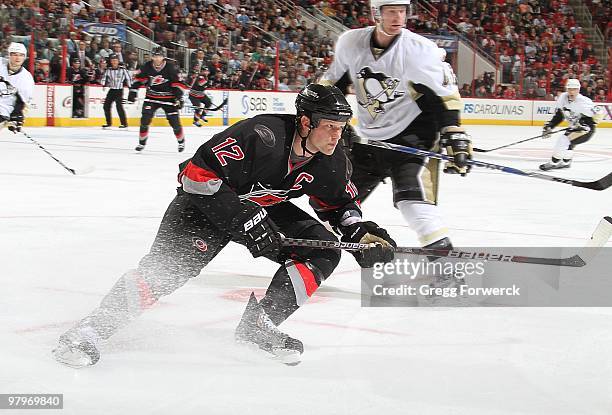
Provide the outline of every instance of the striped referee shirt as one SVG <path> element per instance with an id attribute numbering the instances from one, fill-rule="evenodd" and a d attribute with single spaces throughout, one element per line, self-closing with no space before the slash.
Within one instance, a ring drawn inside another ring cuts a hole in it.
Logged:
<path id="1" fill-rule="evenodd" d="M 122 89 L 125 81 L 127 88 L 131 87 L 132 81 L 129 72 L 124 67 L 120 67 L 116 68 L 108 67 L 104 73 L 101 80 L 101 84 L 112 89 Z"/>

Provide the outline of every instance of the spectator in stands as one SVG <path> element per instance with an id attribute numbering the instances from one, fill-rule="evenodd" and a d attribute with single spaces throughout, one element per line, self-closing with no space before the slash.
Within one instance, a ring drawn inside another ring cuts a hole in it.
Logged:
<path id="1" fill-rule="evenodd" d="M 52 79 L 50 69 L 50 61 L 47 59 L 42 59 L 36 63 L 36 68 L 34 74 L 34 79 L 36 83 L 48 83 L 52 82 Z"/>
<path id="2" fill-rule="evenodd" d="M 459 91 L 459 92 L 462 97 L 467 97 L 471 96 L 471 89 L 469 84 L 466 83 L 465 82 Z"/>
<path id="3" fill-rule="evenodd" d="M 112 44 L 112 52 L 110 53 L 117 55 L 118 58 L 120 63 L 123 63 L 124 61 L 122 46 L 122 44 L 118 41 L 117 41 Z"/>
<path id="4" fill-rule="evenodd" d="M 478 87 L 475 93 L 475 96 L 478 98 L 488 98 L 489 96 L 489 95 L 484 85 L 480 85 L 482 86 Z"/>
<path id="5" fill-rule="evenodd" d="M 85 41 L 82 40 L 78 42 L 78 48 L 76 52 L 70 54 L 71 59 L 76 57 L 80 60 L 81 64 L 84 68 L 90 68 L 92 65 L 92 61 L 87 55 L 87 45 Z"/>

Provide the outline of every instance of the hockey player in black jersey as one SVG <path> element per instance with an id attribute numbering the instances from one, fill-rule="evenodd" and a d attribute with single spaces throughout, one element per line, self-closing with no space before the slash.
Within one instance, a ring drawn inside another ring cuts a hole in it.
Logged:
<path id="1" fill-rule="evenodd" d="M 211 99 L 206 95 L 205 90 L 208 86 L 208 78 L 209 72 L 207 67 L 203 66 L 200 70 L 199 74 L 195 74 L 192 81 L 189 93 L 189 98 L 194 107 L 195 107 L 193 119 L 193 126 L 202 127 L 201 121 L 208 122 L 206 119 L 206 109 L 209 109 L 212 105 Z"/>
<path id="2" fill-rule="evenodd" d="M 71 66 L 66 70 L 66 82 L 73 85 L 73 97 L 72 101 L 73 111 L 72 118 L 82 118 L 85 116 L 84 111 L 85 107 L 84 103 L 85 97 L 85 91 L 84 87 L 89 81 L 89 77 L 86 70 L 82 68 L 80 59 L 77 56 L 70 59 Z"/>
<path id="3" fill-rule="evenodd" d="M 178 79 L 178 72 L 174 64 L 165 59 L 162 47 L 155 47 L 152 52 L 152 60 L 144 64 L 139 74 L 136 75 L 128 97 L 128 102 L 133 103 L 137 97 L 137 89 L 144 84 L 147 89 L 142 111 L 142 115 L 140 123 L 139 143 L 135 150 L 142 151 L 147 143 L 149 127 L 156 110 L 160 108 L 164 110 L 167 119 L 172 128 L 178 143 L 178 151 L 182 152 L 185 147 L 184 135 L 179 116 L 179 111 L 183 105 L 183 94 L 187 87 Z"/>
<path id="4" fill-rule="evenodd" d="M 107 338 L 163 296 L 173 292 L 195 276 L 231 241 L 245 245 L 254 257 L 264 256 L 280 264 L 263 298 L 258 302 L 253 293 L 235 333 L 236 341 L 254 344 L 287 364 L 297 363 L 303 350 L 302 343 L 282 332 L 277 327 L 302 305 L 332 273 L 341 258 L 338 250 L 282 246 L 282 235 L 289 237 L 336 241 L 337 237 L 318 221 L 288 200 L 305 195 L 321 220 L 327 221 L 342 234 L 342 241 L 372 244 L 371 248 L 354 253 L 361 267 L 371 267 L 374 263 L 392 260 L 395 243 L 384 229 L 372 222 L 362 221 L 356 190 L 350 179 L 351 165 L 338 143 L 343 130 L 352 113 L 349 104 L 337 87 L 310 84 L 299 94 L 296 101 L 297 115 L 260 115 L 240 122 L 215 135 L 198 149 L 193 157 L 181 164 L 178 193 L 167 209 L 150 252 L 141 260 L 137 269 L 124 274 L 93 312 L 60 337 L 60 344 L 54 352 L 57 361 L 76 367 L 94 364 L 99 358 L 97 343 Z"/>

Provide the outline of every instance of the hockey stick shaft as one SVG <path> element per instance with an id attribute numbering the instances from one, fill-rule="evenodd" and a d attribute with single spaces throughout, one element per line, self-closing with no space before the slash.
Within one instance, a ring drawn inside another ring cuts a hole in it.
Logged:
<path id="1" fill-rule="evenodd" d="M 516 263 L 522 263 L 557 266 L 581 267 L 587 264 L 577 255 L 565 258 L 548 258 L 513 255 L 508 255 L 496 254 L 488 252 L 475 252 L 435 249 L 404 247 L 396 247 L 393 252 L 408 254 L 425 256 L 444 257 L 458 259 Z M 332 241 L 303 239 L 295 238 L 283 238 L 283 246 L 308 247 L 318 249 L 340 249 L 350 251 L 357 251 L 371 248 L 371 245 L 366 244 Z"/>
<path id="2" fill-rule="evenodd" d="M 43 151 L 59 164 L 65 169 L 71 173 L 71 174 L 76 175 L 76 173 L 75 169 L 73 169 L 64 164 L 62 161 L 57 158 L 38 142 L 34 139 L 27 133 L 25 131 L 21 131 L 21 133 L 35 144 Z"/>
<path id="3" fill-rule="evenodd" d="M 224 100 L 220 105 L 213 107 L 207 109 L 203 107 L 192 105 L 185 105 L 185 107 L 196 109 L 200 109 L 200 108 L 204 109 L 208 111 L 217 111 L 227 104 L 227 99 L 224 99 Z M 175 103 L 156 100 L 145 98 L 145 100 L 144 101 L 156 104 L 166 105 L 171 106 L 176 106 L 173 104 Z"/>
<path id="4" fill-rule="evenodd" d="M 527 172 L 516 168 L 475 160 L 467 160 L 466 164 L 472 166 L 485 168 L 511 174 L 549 181 L 557 182 L 574 186 L 586 188 L 599 191 L 604 190 L 612 186 L 612 172 L 597 181 L 587 182 L 547 175 L 535 172 Z M 446 161 L 454 161 L 454 157 L 443 154 L 385 142 L 375 141 L 369 141 L 364 144 L 371 146 L 388 149 L 414 155 L 421 157 L 429 157 Z"/>
<path id="5" fill-rule="evenodd" d="M 487 149 L 473 148 L 474 153 L 475 152 L 484 152 L 482 153 L 490 152 L 504 148 L 505 148 L 518 144 L 533 140 L 539 138 L 543 137 L 548 134 L 540 134 L 540 135 L 532 137 L 515 142 L 494 148 L 490 149 Z M 568 127 L 548 133 L 549 134 L 553 134 L 568 130 L 570 128 Z"/>

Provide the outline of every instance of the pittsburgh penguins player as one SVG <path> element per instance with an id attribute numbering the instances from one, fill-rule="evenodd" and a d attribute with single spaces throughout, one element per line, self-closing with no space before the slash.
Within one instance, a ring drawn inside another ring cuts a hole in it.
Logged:
<path id="1" fill-rule="evenodd" d="M 543 138 L 550 138 L 553 129 L 565 119 L 570 125 L 569 129 L 565 131 L 563 135 L 559 136 L 555 144 L 553 154 L 550 161 L 539 166 L 540 169 L 545 171 L 553 169 L 570 168 L 573 155 L 573 148 L 577 145 L 587 142 L 594 135 L 597 119 L 597 115 L 593 101 L 587 97 L 579 93 L 580 89 L 580 81 L 577 79 L 568 79 L 566 85 L 566 92 L 562 93 L 557 99 L 555 107 L 556 111 L 552 119 L 544 126 L 543 133 Z"/>
<path id="2" fill-rule="evenodd" d="M 19 132 L 24 122 L 24 111 L 32 98 L 34 87 L 34 81 L 32 75 L 23 67 L 27 54 L 27 48 L 21 43 L 12 42 L 8 48 L 8 59 L 0 58 L 0 128 L 5 126 L 11 131 L 15 133 Z"/>
<path id="3" fill-rule="evenodd" d="M 430 160 L 394 151 L 360 144 L 360 140 L 388 142 L 438 152 L 439 146 L 446 147 L 447 153 L 455 157 L 455 163 L 446 163 L 444 172 L 466 175 L 470 169 L 466 162 L 472 156 L 471 141 L 460 121 L 461 100 L 454 75 L 442 61 L 437 44 L 404 28 L 408 17 L 411 0 L 370 0 L 371 12 L 377 24 L 373 27 L 349 30 L 343 33 L 336 43 L 334 60 L 319 82 L 323 84 L 341 84 L 347 73 L 354 86 L 358 102 L 358 115 L 357 136 L 349 137 L 354 172 L 352 178 L 359 191 L 360 200 L 365 199 L 383 179 L 391 176 L 393 187 L 393 201 L 411 227 L 417 234 L 423 246 L 444 249 L 452 246 L 437 206 L 438 180 L 438 160 Z"/>
<path id="4" fill-rule="evenodd" d="M 179 112 L 183 105 L 183 94 L 188 87 L 179 81 L 178 71 L 172 62 L 165 59 L 165 54 L 162 47 L 157 47 L 152 50 L 152 60 L 144 64 L 140 72 L 135 77 L 128 96 L 128 103 L 135 103 L 137 96 L 137 89 L 144 84 L 147 88 L 140 121 L 139 142 L 135 150 L 140 151 L 144 150 L 148 139 L 149 126 L 157 109 L 162 108 L 168 121 L 172 128 L 178 143 L 178 151 L 182 152 L 185 148 L 185 142 L 184 135 L 180 120 Z"/>
<path id="5" fill-rule="evenodd" d="M 254 344 L 288 364 L 297 363 L 303 350 L 303 344 L 276 328 L 302 305 L 334 270 L 341 258 L 338 250 L 281 246 L 281 234 L 288 237 L 336 241 L 336 237 L 317 220 L 288 200 L 308 194 L 312 206 L 321 220 L 327 221 L 341 233 L 343 241 L 376 244 L 354 255 L 361 267 L 371 267 L 374 262 L 392 261 L 395 243 L 384 229 L 371 222 L 363 222 L 356 198 L 357 192 L 350 180 L 350 163 L 338 142 L 352 111 L 341 91 L 336 87 L 311 84 L 299 93 L 296 101 L 297 115 L 259 115 L 240 122 L 215 135 L 198 149 L 195 155 L 180 166 L 178 194 L 170 204 L 163 218 L 151 250 L 140 262 L 138 268 L 123 275 L 94 311 L 62 336 L 54 354 L 58 361 L 76 367 L 92 365 L 99 359 L 98 344 L 153 304 L 162 296 L 170 294 L 194 277 L 231 241 L 245 245 L 254 257 L 263 256 L 280 264 L 263 298 L 259 302 L 252 293 L 235 334 L 236 341 Z"/>

